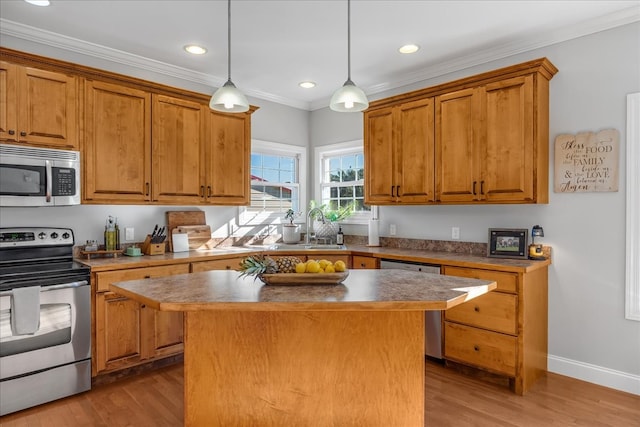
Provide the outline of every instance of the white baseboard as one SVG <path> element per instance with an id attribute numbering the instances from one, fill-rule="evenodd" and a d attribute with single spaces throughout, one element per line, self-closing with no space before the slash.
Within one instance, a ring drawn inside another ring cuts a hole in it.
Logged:
<path id="1" fill-rule="evenodd" d="M 640 395 L 640 375 L 635 375 L 569 359 L 558 356 L 548 355 L 548 371 L 607 387 L 634 394 Z"/>

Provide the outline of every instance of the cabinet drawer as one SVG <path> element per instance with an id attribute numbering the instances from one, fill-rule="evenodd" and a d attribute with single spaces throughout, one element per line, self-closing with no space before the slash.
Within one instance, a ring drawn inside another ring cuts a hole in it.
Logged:
<path id="1" fill-rule="evenodd" d="M 222 259 L 206 261 L 198 262 L 191 263 L 191 272 L 193 273 L 209 271 L 216 270 L 238 270 L 242 258 L 231 258 L 229 259 Z"/>
<path id="2" fill-rule="evenodd" d="M 495 292 L 490 292 L 472 300 L 454 307 L 445 311 L 445 316 L 446 320 L 462 323 L 499 332 L 515 335 L 517 334 L 517 295 Z"/>
<path id="3" fill-rule="evenodd" d="M 510 376 L 516 376 L 517 341 L 515 337 L 495 332 L 491 332 L 450 322 L 445 322 L 445 358 L 462 362 L 478 367 Z"/>
<path id="4" fill-rule="evenodd" d="M 178 274 L 184 274 L 189 273 L 189 264 L 178 264 L 172 265 L 131 269 L 96 273 L 96 292 L 108 291 L 110 283 L 156 277 L 168 276 Z"/>
<path id="5" fill-rule="evenodd" d="M 511 273 L 459 267 L 443 266 L 443 273 L 441 274 L 462 277 L 496 281 L 497 285 L 496 290 L 513 293 L 517 292 L 517 274 Z"/>
<path id="6" fill-rule="evenodd" d="M 356 255 L 352 257 L 352 268 L 357 269 L 375 269 L 379 268 L 378 265 L 378 259 L 374 257 L 360 256 Z"/>

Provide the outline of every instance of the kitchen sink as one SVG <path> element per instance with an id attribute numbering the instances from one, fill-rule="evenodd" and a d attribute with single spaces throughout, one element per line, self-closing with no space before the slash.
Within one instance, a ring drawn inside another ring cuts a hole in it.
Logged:
<path id="1" fill-rule="evenodd" d="M 274 244 L 268 247 L 269 250 L 316 250 L 320 251 L 325 250 L 345 250 L 347 249 L 345 245 L 329 244 L 307 244 L 303 243 L 297 244 L 279 244 Z"/>

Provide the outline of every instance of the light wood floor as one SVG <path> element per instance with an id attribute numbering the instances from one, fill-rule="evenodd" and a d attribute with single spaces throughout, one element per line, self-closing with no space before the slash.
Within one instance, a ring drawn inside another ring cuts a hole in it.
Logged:
<path id="1" fill-rule="evenodd" d="M 426 364 L 426 425 L 439 427 L 490 426 L 587 426 L 640 427 L 640 396 L 621 392 L 551 373 L 536 383 L 524 397 L 514 395 L 503 385 L 490 380 L 468 377 L 454 370 L 429 361 Z M 91 391 L 5 416 L 0 418 L 0 425 L 4 427 L 24 426 L 43 427 L 107 426 L 112 427 L 128 426 L 143 427 L 182 426 L 183 416 L 182 363 L 128 378 L 111 384 L 96 386 Z"/>

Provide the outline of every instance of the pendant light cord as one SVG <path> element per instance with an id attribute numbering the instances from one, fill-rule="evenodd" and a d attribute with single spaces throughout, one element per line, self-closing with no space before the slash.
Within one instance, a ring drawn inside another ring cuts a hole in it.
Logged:
<path id="1" fill-rule="evenodd" d="M 351 46 L 350 37 L 350 0 L 347 0 L 348 4 L 348 55 L 348 81 L 351 81 L 350 74 L 351 65 L 350 63 L 351 49 L 350 44 Z"/>
<path id="2" fill-rule="evenodd" d="M 231 81 L 231 0 L 228 0 L 228 81 Z"/>

